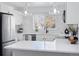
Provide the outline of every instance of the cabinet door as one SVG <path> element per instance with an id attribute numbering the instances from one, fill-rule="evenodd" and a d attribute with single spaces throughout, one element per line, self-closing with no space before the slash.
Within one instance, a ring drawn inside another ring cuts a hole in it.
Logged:
<path id="1" fill-rule="evenodd" d="M 17 25 L 21 25 L 23 20 L 23 16 L 24 15 L 20 14 L 21 13 L 15 10 L 13 10 L 9 13 L 13 14 L 13 15 L 11 19 L 12 23 L 11 21 L 12 28 L 11 26 L 12 30 L 11 28 L 12 34 L 12 38 L 14 38 L 14 37 L 20 40 L 24 39 L 23 38 L 22 34 L 20 33 L 21 34 L 17 33 L 16 26 Z"/>
<path id="2" fill-rule="evenodd" d="M 15 23 L 17 25 L 18 25 L 22 24 L 23 19 L 23 15 L 19 12 L 15 10 L 12 12 L 14 12 L 13 15 L 14 13 Z"/>
<path id="3" fill-rule="evenodd" d="M 8 9 L 7 11 L 8 7 L 7 9 L 6 5 L 0 4 L 0 12 L 8 13 Z"/>
<path id="4" fill-rule="evenodd" d="M 2 15 L 2 34 L 3 42 L 10 41 L 11 39 L 11 16 L 9 15 Z"/>
<path id="5" fill-rule="evenodd" d="M 0 4 L 0 12 L 2 12 L 6 13 L 11 12 L 9 11 L 15 9 L 11 6 L 9 6 L 5 4 Z"/>
<path id="6" fill-rule="evenodd" d="M 66 15 L 67 13 L 66 19 L 66 23 L 69 24 L 78 24 L 79 22 L 79 2 L 68 2 L 67 5 L 67 11 Z"/>

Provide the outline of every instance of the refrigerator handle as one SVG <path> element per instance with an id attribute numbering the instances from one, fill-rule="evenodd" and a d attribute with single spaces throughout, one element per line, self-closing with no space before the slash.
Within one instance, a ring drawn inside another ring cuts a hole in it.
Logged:
<path id="1" fill-rule="evenodd" d="M 1 43 L 3 44 L 15 41 L 15 39 L 14 39 L 12 40 L 11 40 L 3 42 Z"/>

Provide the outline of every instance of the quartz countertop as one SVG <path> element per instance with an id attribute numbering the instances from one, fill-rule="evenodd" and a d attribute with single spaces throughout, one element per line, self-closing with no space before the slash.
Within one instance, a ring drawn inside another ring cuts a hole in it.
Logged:
<path id="1" fill-rule="evenodd" d="M 52 52 L 56 52 L 69 53 L 74 53 L 79 54 L 79 43 L 77 41 L 77 44 L 70 44 L 68 40 L 69 39 L 56 39 L 53 41 L 20 41 L 15 43 L 11 45 L 6 46 L 3 48 L 7 49 L 18 50 L 25 50 L 38 51 Z"/>

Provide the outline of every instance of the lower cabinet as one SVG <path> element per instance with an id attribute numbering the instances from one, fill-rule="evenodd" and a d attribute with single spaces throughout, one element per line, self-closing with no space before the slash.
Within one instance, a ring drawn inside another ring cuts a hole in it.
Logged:
<path id="1" fill-rule="evenodd" d="M 21 50 L 14 50 L 12 54 L 14 55 L 12 56 L 79 56 L 79 54 L 75 54 L 67 53 L 62 53 L 58 52 L 60 53 L 56 52 L 50 52 L 38 51 L 33 51 Z"/>

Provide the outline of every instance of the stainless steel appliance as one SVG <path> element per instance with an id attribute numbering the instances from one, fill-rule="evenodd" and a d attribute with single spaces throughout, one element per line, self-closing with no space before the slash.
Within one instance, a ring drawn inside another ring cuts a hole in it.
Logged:
<path id="1" fill-rule="evenodd" d="M 0 12 L 0 16 L 1 26 L 1 30 L 0 35 L 1 33 L 0 39 L 1 37 L 0 42 L 0 48 L 1 46 L 0 52 L 1 54 L 0 55 L 6 55 L 6 54 L 8 50 L 5 50 L 4 48 L 5 46 L 10 44 L 14 42 L 16 40 L 11 39 L 11 16 L 14 16 L 12 14 Z"/>

